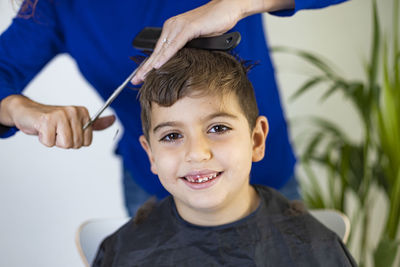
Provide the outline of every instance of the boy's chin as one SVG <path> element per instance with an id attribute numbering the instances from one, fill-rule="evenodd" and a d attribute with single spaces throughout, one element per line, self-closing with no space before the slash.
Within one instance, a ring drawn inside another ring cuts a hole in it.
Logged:
<path id="1" fill-rule="evenodd" d="M 178 206 L 184 207 L 185 210 L 191 210 L 191 213 L 206 213 L 210 215 L 214 212 L 218 212 L 226 201 L 227 196 L 224 194 L 213 194 L 209 195 L 205 194 L 201 195 L 202 194 L 195 195 L 191 194 L 193 195 L 187 196 L 183 199 L 178 199 L 174 197 L 175 203 L 178 201 L 177 207 Z"/>

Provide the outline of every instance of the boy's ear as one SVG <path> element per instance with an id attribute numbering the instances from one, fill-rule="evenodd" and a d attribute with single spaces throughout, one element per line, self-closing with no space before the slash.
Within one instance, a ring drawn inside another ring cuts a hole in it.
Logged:
<path id="1" fill-rule="evenodd" d="M 253 162 L 257 162 L 263 159 L 265 152 L 265 144 L 266 138 L 268 134 L 269 128 L 268 119 L 264 116 L 259 116 L 256 121 L 256 124 L 253 130 L 252 136 L 253 146 L 252 160 Z"/>
<path id="2" fill-rule="evenodd" d="M 141 135 L 139 138 L 139 141 L 142 147 L 145 151 L 149 159 L 151 165 L 151 169 L 152 173 L 157 175 L 157 171 L 154 160 L 150 146 L 150 145 L 147 140 L 144 136 L 145 135 Z"/>

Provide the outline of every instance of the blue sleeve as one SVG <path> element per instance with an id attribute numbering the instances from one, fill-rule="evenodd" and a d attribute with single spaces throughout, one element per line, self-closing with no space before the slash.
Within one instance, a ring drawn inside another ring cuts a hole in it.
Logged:
<path id="1" fill-rule="evenodd" d="M 332 5 L 338 4 L 346 1 L 348 0 L 295 0 L 295 8 L 290 10 L 284 10 L 280 11 L 272 12 L 269 14 L 280 16 L 290 16 L 294 15 L 297 11 L 301 10 L 310 9 L 317 9 L 326 7 Z"/>
<path id="2" fill-rule="evenodd" d="M 29 18 L 23 18 L 23 16 L 16 16 L 9 27 L 0 35 L 0 101 L 6 97 L 13 94 L 21 94 L 23 89 L 54 56 L 63 51 L 64 44 L 61 31 L 58 23 L 53 0 L 39 0 L 33 17 Z M 5 127 L 0 125 L 0 137 L 7 137 L 14 134 L 17 130 L 15 127 Z M 21 11 L 17 14 L 24 15 Z"/>

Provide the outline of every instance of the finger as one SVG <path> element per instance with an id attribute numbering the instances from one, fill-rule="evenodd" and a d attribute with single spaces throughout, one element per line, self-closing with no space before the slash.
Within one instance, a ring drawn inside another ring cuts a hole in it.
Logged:
<path id="1" fill-rule="evenodd" d="M 139 67 L 138 71 L 137 72 L 131 81 L 132 84 L 137 85 L 143 82 L 148 73 L 154 68 L 154 66 L 153 68 L 155 58 L 157 58 L 157 53 L 158 52 L 154 51 L 153 52 L 143 65 Z M 161 42 L 161 37 L 158 42 Z"/>
<path id="2" fill-rule="evenodd" d="M 72 148 L 73 146 L 73 136 L 72 131 L 69 120 L 68 119 L 64 112 L 64 116 L 60 116 L 60 117 L 57 122 L 56 133 L 56 146 L 62 148 Z"/>
<path id="3" fill-rule="evenodd" d="M 72 147 L 75 148 L 80 148 L 83 144 L 83 132 L 81 118 L 83 114 L 80 107 L 70 106 L 72 107 L 66 107 L 66 111 L 68 115 L 68 120 L 70 125 L 72 136 Z"/>
<path id="4" fill-rule="evenodd" d="M 40 143 L 48 147 L 52 147 L 55 145 L 56 141 L 56 127 L 55 123 L 52 123 L 48 115 L 46 114 L 45 116 L 44 114 L 40 120 L 39 125 L 37 128 L 38 132 L 38 136 Z"/>
<path id="5" fill-rule="evenodd" d="M 189 40 L 190 33 L 183 31 L 181 33 L 177 35 L 171 43 L 163 49 L 160 52 L 155 60 L 153 67 L 157 69 L 159 68 L 164 64 L 176 54 L 178 50 L 185 46 L 185 45 Z"/>
<path id="6" fill-rule="evenodd" d="M 172 24 L 171 21 L 173 20 L 167 20 L 164 24 L 162 30 L 162 31 L 154 49 L 153 54 L 157 54 L 167 42 L 165 41 L 169 40 L 168 37 L 170 37 L 175 34 L 172 32 L 179 30 L 178 28 L 173 29 L 171 25 Z"/>
<path id="7" fill-rule="evenodd" d="M 167 26 L 174 28 L 162 39 L 160 37 L 159 41 L 161 44 L 155 52 L 151 62 L 150 63 L 152 68 L 158 69 L 163 64 L 160 64 L 160 56 L 166 52 L 164 51 L 170 51 L 171 57 L 188 42 L 193 34 L 190 27 L 184 26 L 178 22 L 173 25 L 165 23 Z"/>
<path id="8" fill-rule="evenodd" d="M 131 81 L 132 84 L 137 85 L 144 81 L 144 78 L 147 73 L 152 69 L 152 65 L 151 63 L 154 59 L 155 56 L 160 49 L 163 44 L 163 40 L 165 39 L 167 35 L 169 30 L 164 27 L 163 27 L 162 31 L 154 49 L 151 55 L 150 56 L 142 66 L 140 66 L 136 74 Z"/>
<path id="9" fill-rule="evenodd" d="M 91 125 L 90 126 L 86 128 L 83 132 L 83 146 L 88 146 L 91 144 L 92 140 L 92 133 L 93 129 Z M 83 117 L 82 115 L 81 121 L 82 125 L 84 125 L 90 120 L 90 116 L 88 110 L 85 108 L 84 107 L 82 111 L 83 113 Z"/>
<path id="10" fill-rule="evenodd" d="M 115 122 L 116 118 L 114 115 L 111 115 L 103 117 L 97 119 L 92 125 L 93 130 L 100 131 L 98 130 L 103 130 L 109 127 Z"/>
<path id="11" fill-rule="evenodd" d="M 83 145 L 85 146 L 89 146 L 92 142 L 92 134 L 93 130 L 92 126 L 90 126 L 85 129 L 83 135 L 84 133 L 84 140 Z"/>
<path id="12" fill-rule="evenodd" d="M 174 47 L 173 43 L 174 43 L 177 35 L 181 32 L 183 28 L 179 22 L 175 18 L 171 18 L 165 22 L 161 33 L 153 52 L 146 62 L 140 68 L 131 82 L 136 85 L 144 81 L 147 74 L 154 68 L 156 63 L 158 62 L 158 58 L 160 53 L 164 49 L 171 46 Z M 183 45 L 179 48 L 176 48 L 173 54 L 177 52 L 187 42 L 183 41 Z"/>
<path id="13" fill-rule="evenodd" d="M 152 69 L 157 68 L 157 69 L 161 66 L 159 63 L 160 52 L 161 52 L 164 50 L 162 49 L 157 52 L 153 52 L 152 54 L 145 63 L 140 68 L 137 72 L 133 79 L 131 81 L 132 84 L 137 85 L 144 81 L 147 75 Z M 172 41 L 168 41 L 168 43 L 165 42 L 163 46 L 166 48 L 169 47 L 177 47 L 175 46 L 174 45 L 175 41 L 173 39 Z M 170 57 L 177 52 L 180 48 L 172 48 L 172 52 L 171 50 L 172 55 Z M 184 46 L 184 42 L 182 46 L 183 47 Z"/>

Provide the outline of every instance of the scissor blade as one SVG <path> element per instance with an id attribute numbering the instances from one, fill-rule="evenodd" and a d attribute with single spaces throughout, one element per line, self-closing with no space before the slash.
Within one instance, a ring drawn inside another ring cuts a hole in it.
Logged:
<path id="1" fill-rule="evenodd" d="M 87 129 L 90 125 L 92 125 L 95 120 L 103 113 L 106 108 L 110 106 L 110 105 L 122 91 L 126 86 L 133 78 L 136 74 L 139 68 L 143 65 L 146 60 L 144 60 L 127 78 L 113 93 L 107 100 L 105 103 L 91 119 L 83 126 L 83 130 Z"/>

